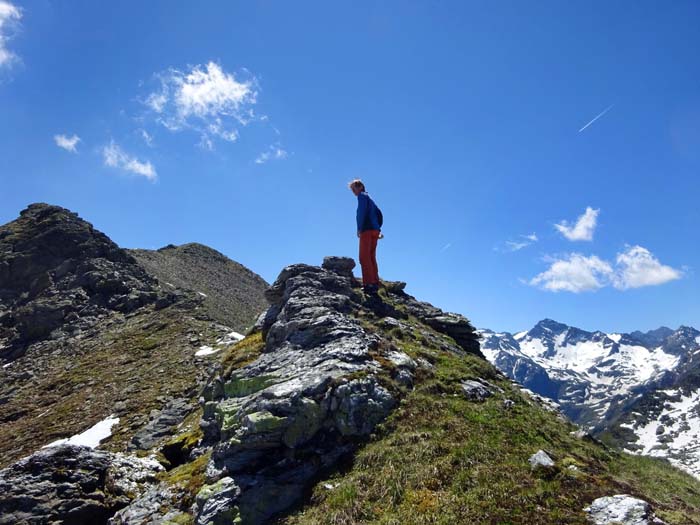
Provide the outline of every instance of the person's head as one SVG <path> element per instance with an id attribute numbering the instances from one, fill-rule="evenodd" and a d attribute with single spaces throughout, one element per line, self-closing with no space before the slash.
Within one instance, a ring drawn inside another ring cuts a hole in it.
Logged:
<path id="1" fill-rule="evenodd" d="M 366 191 L 365 188 L 364 183 L 359 179 L 355 179 L 349 183 L 349 187 L 355 196 L 359 195 L 362 192 Z"/>

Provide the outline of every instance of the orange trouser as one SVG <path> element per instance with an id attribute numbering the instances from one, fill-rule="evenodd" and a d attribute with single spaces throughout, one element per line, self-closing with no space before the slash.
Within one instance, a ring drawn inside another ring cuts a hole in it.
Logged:
<path id="1" fill-rule="evenodd" d="M 378 266 L 376 259 L 376 250 L 380 232 L 377 230 L 367 230 L 360 233 L 359 250 L 359 256 L 362 272 L 363 285 L 375 284 L 379 284 Z"/>

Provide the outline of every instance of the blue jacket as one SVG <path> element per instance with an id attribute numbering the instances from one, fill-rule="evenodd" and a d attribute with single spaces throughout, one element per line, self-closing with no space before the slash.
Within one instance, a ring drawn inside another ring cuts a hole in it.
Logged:
<path id="1" fill-rule="evenodd" d="M 377 212 L 377 206 L 369 195 L 365 192 L 361 192 L 358 196 L 358 204 L 356 217 L 357 223 L 357 230 L 361 232 L 369 230 L 380 230 Z"/>

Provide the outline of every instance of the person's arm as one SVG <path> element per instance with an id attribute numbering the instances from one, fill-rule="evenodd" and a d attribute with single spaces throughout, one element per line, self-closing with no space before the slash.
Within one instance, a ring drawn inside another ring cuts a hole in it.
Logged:
<path id="1" fill-rule="evenodd" d="M 358 204 L 356 217 L 357 223 L 357 228 L 358 236 L 364 224 L 366 215 L 368 211 L 368 197 L 364 194 L 360 194 L 358 197 Z"/>

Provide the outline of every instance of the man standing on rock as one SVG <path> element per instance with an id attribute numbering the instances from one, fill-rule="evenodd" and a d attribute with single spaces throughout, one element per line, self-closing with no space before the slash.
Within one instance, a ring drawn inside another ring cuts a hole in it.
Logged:
<path id="1" fill-rule="evenodd" d="M 349 184 L 349 188 L 358 199 L 358 204 L 356 216 L 357 224 L 357 234 L 359 238 L 359 258 L 362 270 L 363 289 L 366 293 L 377 294 L 379 287 L 378 265 L 376 259 L 376 251 L 378 239 L 382 238 L 381 229 L 383 219 L 381 211 L 366 191 L 364 184 L 360 179 L 355 179 Z"/>

